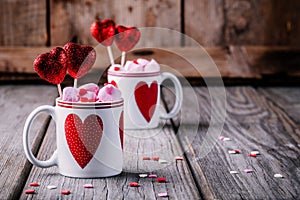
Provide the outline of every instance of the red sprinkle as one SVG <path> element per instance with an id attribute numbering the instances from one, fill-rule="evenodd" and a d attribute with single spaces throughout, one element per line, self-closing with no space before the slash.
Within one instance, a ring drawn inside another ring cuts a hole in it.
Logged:
<path id="1" fill-rule="evenodd" d="M 80 100 L 82 102 L 89 102 L 89 99 L 86 97 L 81 97 Z"/>
<path id="2" fill-rule="evenodd" d="M 109 83 L 115 86 L 116 87 L 117 87 L 117 83 L 113 80 Z"/>
<path id="3" fill-rule="evenodd" d="M 131 187 L 139 187 L 139 184 L 136 182 L 130 182 L 129 185 Z"/>
<path id="4" fill-rule="evenodd" d="M 27 189 L 26 191 L 25 189 L 25 194 L 34 194 L 35 192 L 35 190 L 33 189 Z"/>
<path id="5" fill-rule="evenodd" d="M 232 150 L 237 154 L 241 153 L 240 152 L 240 150 L 236 149 Z"/>
<path id="6" fill-rule="evenodd" d="M 153 158 L 152 156 L 152 160 L 157 161 L 159 160 L 159 157 L 158 156 L 154 156 Z"/>
<path id="7" fill-rule="evenodd" d="M 256 157 L 258 155 L 251 153 L 248 155 L 251 157 Z"/>
<path id="8" fill-rule="evenodd" d="M 61 194 L 65 195 L 69 195 L 71 193 L 70 190 L 61 190 Z"/>
<path id="9" fill-rule="evenodd" d="M 39 183 L 35 182 L 33 182 L 29 184 L 29 186 L 36 187 L 40 186 L 39 185 Z"/>
<path id="10" fill-rule="evenodd" d="M 133 60 L 133 63 L 138 64 L 140 64 L 136 61 L 138 60 Z"/>
<path id="11" fill-rule="evenodd" d="M 157 177 L 157 181 L 160 183 L 165 183 L 166 182 L 166 178 L 159 177 L 158 179 Z"/>
<path id="12" fill-rule="evenodd" d="M 114 67 L 115 72 L 116 71 L 119 71 L 120 69 L 120 67 Z"/>
<path id="13" fill-rule="evenodd" d="M 87 92 L 87 90 L 83 88 L 82 87 L 79 91 L 79 95 L 82 96 L 86 94 Z"/>
<path id="14" fill-rule="evenodd" d="M 141 159 L 143 160 L 151 160 L 149 159 L 151 158 L 146 156 Z"/>
<path id="15" fill-rule="evenodd" d="M 183 157 L 178 156 L 176 157 L 175 158 L 176 161 L 183 160 Z"/>

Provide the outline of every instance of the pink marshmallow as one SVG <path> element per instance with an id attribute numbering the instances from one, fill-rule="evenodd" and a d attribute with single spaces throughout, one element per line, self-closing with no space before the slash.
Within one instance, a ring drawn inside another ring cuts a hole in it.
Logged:
<path id="1" fill-rule="evenodd" d="M 96 102 L 96 100 L 97 96 L 95 92 L 87 91 L 84 95 L 80 95 L 80 101 L 83 102 Z"/>
<path id="2" fill-rule="evenodd" d="M 97 98 L 98 98 L 98 101 L 102 101 L 104 102 L 117 100 L 121 98 L 121 94 L 120 90 L 111 84 L 108 84 L 106 85 L 102 88 L 99 90 Z"/>
<path id="3" fill-rule="evenodd" d="M 160 65 L 153 59 L 151 59 L 151 61 L 145 65 L 144 70 L 146 72 L 155 72 L 160 71 Z"/>
<path id="4" fill-rule="evenodd" d="M 83 85 L 78 88 L 80 89 L 84 89 L 88 91 L 93 92 L 97 94 L 99 90 L 99 88 L 97 84 L 93 83 L 90 83 Z"/>
<path id="5" fill-rule="evenodd" d="M 74 102 L 78 102 L 79 100 L 78 89 L 77 89 L 73 87 L 66 87 L 63 89 L 63 93 L 62 100 L 65 101 Z"/>
<path id="6" fill-rule="evenodd" d="M 131 61 L 127 61 L 124 67 L 125 71 L 136 72 L 142 72 L 144 71 L 143 67 L 144 69 L 144 66 L 139 64 L 140 63 L 136 64 L 135 62 Z"/>

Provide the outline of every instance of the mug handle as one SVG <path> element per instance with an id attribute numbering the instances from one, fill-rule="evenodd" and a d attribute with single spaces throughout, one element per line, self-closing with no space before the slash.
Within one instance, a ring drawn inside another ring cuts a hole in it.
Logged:
<path id="1" fill-rule="evenodd" d="M 23 145 L 27 159 L 33 164 L 39 167 L 44 168 L 45 168 L 57 165 L 57 152 L 55 151 L 51 157 L 51 158 L 45 161 L 43 161 L 36 159 L 31 150 L 29 143 L 29 136 L 28 134 L 33 121 L 34 121 L 35 118 L 39 113 L 44 112 L 50 115 L 54 120 L 56 119 L 55 115 L 55 111 L 54 107 L 46 105 L 42 106 L 41 106 L 32 111 L 28 117 L 27 117 L 23 131 Z"/>
<path id="2" fill-rule="evenodd" d="M 172 118 L 176 115 L 177 115 L 180 110 L 182 104 L 183 96 L 182 86 L 181 86 L 180 82 L 176 76 L 168 72 L 164 72 L 162 73 L 161 74 L 161 82 L 162 82 L 167 79 L 169 79 L 173 82 L 175 89 L 175 95 L 176 99 L 175 103 L 173 107 L 169 113 L 161 113 L 161 116 L 159 116 L 163 119 L 168 119 Z"/>

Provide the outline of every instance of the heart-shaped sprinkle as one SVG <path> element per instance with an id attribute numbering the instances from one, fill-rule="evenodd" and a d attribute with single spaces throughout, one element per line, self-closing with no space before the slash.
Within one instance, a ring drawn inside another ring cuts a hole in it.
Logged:
<path id="1" fill-rule="evenodd" d="M 88 72 L 92 67 L 95 62 L 96 58 L 96 52 L 93 47 L 87 46 L 83 46 L 70 42 L 64 46 L 64 49 L 67 55 L 68 59 L 68 71 L 69 75 L 75 79 L 76 79 L 80 78 L 88 73 Z"/>
<path id="2" fill-rule="evenodd" d="M 131 50 L 136 44 L 139 41 L 140 37 L 140 31 L 135 27 L 129 27 L 121 26 L 117 26 L 116 28 L 116 32 L 115 41 L 118 48 L 122 51 L 126 52 Z"/>
<path id="3" fill-rule="evenodd" d="M 34 68 L 38 75 L 43 79 L 53 84 L 59 84 L 64 80 L 67 70 L 68 62 L 67 55 L 63 48 L 59 47 L 57 47 L 53 49 L 48 53 L 41 54 L 35 59 L 34 64 Z"/>
<path id="4" fill-rule="evenodd" d="M 115 32 L 115 23 L 113 20 L 109 19 L 104 19 L 106 20 L 100 21 L 102 22 L 96 21 L 90 25 L 90 31 L 93 37 L 100 43 L 105 46 L 111 46 L 114 38 Z"/>

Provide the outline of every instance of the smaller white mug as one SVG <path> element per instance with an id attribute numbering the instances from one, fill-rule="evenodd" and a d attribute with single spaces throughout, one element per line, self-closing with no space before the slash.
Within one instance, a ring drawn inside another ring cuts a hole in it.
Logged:
<path id="1" fill-rule="evenodd" d="M 23 142 L 25 153 L 29 161 L 36 166 L 44 168 L 58 165 L 59 173 L 65 176 L 83 178 L 89 178 L 106 177 L 116 175 L 122 173 L 123 157 L 123 99 L 112 102 L 97 102 L 95 103 L 67 102 L 56 99 L 56 107 L 45 105 L 37 108 L 31 112 L 26 121 L 23 132 Z M 49 160 L 41 161 L 35 158 L 31 151 L 29 143 L 29 131 L 32 123 L 36 116 L 42 112 L 46 112 L 52 117 L 56 124 L 56 131 L 57 149 Z"/>
<path id="2" fill-rule="evenodd" d="M 169 119 L 175 116 L 180 110 L 183 96 L 182 87 L 177 77 L 170 73 L 166 72 L 161 73 L 159 72 L 148 72 L 142 73 L 130 72 L 112 71 L 108 71 L 108 82 L 115 82 L 122 93 L 122 97 L 124 98 L 124 129 L 146 129 L 158 127 L 160 118 L 165 119 Z M 176 100 L 174 106 L 169 113 L 163 113 L 160 108 L 160 86 L 162 82 L 167 79 L 169 79 L 173 82 L 175 89 L 176 95 Z"/>

